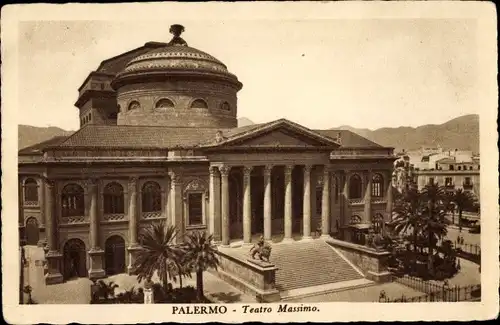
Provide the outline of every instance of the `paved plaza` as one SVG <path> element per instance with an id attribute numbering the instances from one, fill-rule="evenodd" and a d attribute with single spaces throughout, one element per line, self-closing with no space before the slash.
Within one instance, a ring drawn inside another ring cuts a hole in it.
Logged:
<path id="1" fill-rule="evenodd" d="M 90 300 L 90 286 L 92 282 L 87 278 L 81 278 L 70 280 L 64 283 L 46 286 L 44 278 L 42 262 L 44 258 L 44 254 L 41 248 L 34 246 L 26 246 L 25 249 L 27 258 L 29 262 L 29 266 L 25 268 L 25 284 L 31 285 L 33 289 L 32 297 L 38 304 L 88 304 Z M 248 303 L 255 302 L 254 297 L 245 294 L 208 272 L 204 272 L 204 286 L 205 294 L 210 297 L 214 302 L 227 303 Z M 128 290 L 133 287 L 137 288 L 143 287 L 143 283 L 139 284 L 134 276 L 130 276 L 126 274 L 118 274 L 103 280 L 106 282 L 112 281 L 119 285 L 115 292 L 116 294 Z M 190 285 L 196 287 L 194 273 L 191 279 L 183 279 L 183 286 Z M 180 285 L 174 283 L 174 287 Z"/>

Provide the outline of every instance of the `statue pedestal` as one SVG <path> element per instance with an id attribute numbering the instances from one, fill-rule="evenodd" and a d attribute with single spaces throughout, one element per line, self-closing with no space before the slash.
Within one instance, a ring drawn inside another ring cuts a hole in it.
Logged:
<path id="1" fill-rule="evenodd" d="M 154 304 L 153 290 L 150 288 L 145 288 L 144 291 L 144 304 Z"/>
<path id="2" fill-rule="evenodd" d="M 103 263 L 104 251 L 100 249 L 92 249 L 88 252 L 90 259 L 90 267 L 88 272 L 90 280 L 99 279 L 106 277 L 105 271 L 104 271 L 103 267 Z"/>
<path id="3" fill-rule="evenodd" d="M 62 283 L 63 281 L 63 277 L 60 271 L 60 265 L 62 258 L 62 254 L 56 251 L 50 251 L 46 254 L 47 266 L 47 272 L 45 275 L 45 281 L 47 285 Z"/>
<path id="4" fill-rule="evenodd" d="M 256 265 L 264 269 L 269 268 L 275 267 L 275 265 L 269 262 L 256 259 L 251 259 L 251 258 L 246 261 L 250 263 Z"/>

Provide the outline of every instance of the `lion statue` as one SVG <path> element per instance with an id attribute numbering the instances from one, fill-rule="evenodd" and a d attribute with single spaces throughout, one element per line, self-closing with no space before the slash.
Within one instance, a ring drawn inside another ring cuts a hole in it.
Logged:
<path id="1" fill-rule="evenodd" d="M 250 249 L 250 252 L 252 259 L 255 259 L 256 254 L 260 260 L 263 261 L 269 262 L 269 260 L 271 253 L 271 246 L 264 241 L 263 237 L 260 237 L 259 241 Z"/>

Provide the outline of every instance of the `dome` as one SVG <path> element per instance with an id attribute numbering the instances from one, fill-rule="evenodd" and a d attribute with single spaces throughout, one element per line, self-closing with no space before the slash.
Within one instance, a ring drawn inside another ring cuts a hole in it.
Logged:
<path id="1" fill-rule="evenodd" d="M 182 25 L 172 25 L 170 31 L 174 36 L 170 42 L 159 47 L 154 48 L 131 59 L 111 83 L 116 92 L 119 113 L 117 119 L 117 125 L 140 125 L 178 127 L 231 128 L 237 126 L 237 93 L 242 87 L 236 76 L 229 72 L 226 65 L 211 55 L 189 46 L 179 35 L 185 30 Z"/>
<path id="2" fill-rule="evenodd" d="M 172 25 L 170 32 L 174 35 L 173 39 L 163 47 L 152 50 L 131 60 L 122 71 L 118 73 L 112 85 L 116 89 L 129 82 L 127 80 L 134 82 L 150 77 L 156 79 L 163 77 L 173 77 L 177 76 L 194 77 L 203 77 L 228 82 L 239 90 L 242 86 L 235 75 L 229 72 L 226 66 L 220 61 L 211 55 L 195 48 L 189 46 L 179 35 L 185 29 L 180 25 Z"/>

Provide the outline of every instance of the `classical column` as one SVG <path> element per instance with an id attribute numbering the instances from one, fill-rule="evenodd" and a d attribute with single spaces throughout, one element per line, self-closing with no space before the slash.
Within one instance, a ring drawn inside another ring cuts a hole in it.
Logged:
<path id="1" fill-rule="evenodd" d="M 393 190 L 391 173 L 389 173 L 387 179 L 387 192 L 386 196 L 387 204 L 386 210 L 388 217 L 387 216 L 387 221 L 391 221 L 392 220 L 393 200 Z"/>
<path id="2" fill-rule="evenodd" d="M 222 245 L 228 246 L 230 242 L 230 238 L 229 227 L 230 227 L 229 220 L 229 175 L 231 167 L 227 166 L 220 166 L 219 169 L 221 176 L 221 215 L 222 223 L 221 228 Z"/>
<path id="3" fill-rule="evenodd" d="M 311 200 L 310 202 L 311 194 L 311 171 L 312 167 L 307 164 L 304 168 L 304 174 L 303 179 L 304 177 L 303 198 L 303 239 L 308 239 L 312 238 L 311 235 Z"/>
<path id="4" fill-rule="evenodd" d="M 264 212 L 263 210 L 264 216 L 264 240 L 271 240 L 272 232 L 271 225 L 272 227 L 271 216 L 271 204 L 272 200 L 271 195 L 271 178 L 273 166 L 271 165 L 266 165 L 264 168 Z"/>
<path id="5" fill-rule="evenodd" d="M 251 244 L 251 174 L 253 167 L 251 166 L 245 166 L 243 169 L 244 196 L 243 199 L 243 239 L 245 244 Z"/>
<path id="6" fill-rule="evenodd" d="M 371 223 L 372 218 L 371 211 L 371 204 L 372 184 L 372 174 L 371 170 L 367 170 L 367 183 L 365 191 L 364 202 L 364 206 L 365 222 Z"/>
<path id="7" fill-rule="evenodd" d="M 182 209 L 183 200 L 182 199 L 182 181 L 180 173 L 171 171 L 169 172 L 171 188 L 170 192 L 171 212 L 170 218 L 171 222 L 171 225 L 175 226 L 177 230 L 177 235 L 174 241 L 177 243 L 181 242 L 184 235 L 184 229 Z"/>
<path id="8" fill-rule="evenodd" d="M 217 167 L 211 166 L 209 169 L 210 176 L 209 195 L 209 233 L 213 235 L 214 241 L 218 242 L 221 241 L 221 200 L 220 176 Z"/>
<path id="9" fill-rule="evenodd" d="M 288 241 L 292 240 L 292 177 L 293 165 L 288 165 L 284 167 L 285 185 L 285 193 L 284 216 L 284 241 Z"/>
<path id="10" fill-rule="evenodd" d="M 45 276 L 45 281 L 47 285 L 59 283 L 63 282 L 63 277 L 60 271 L 60 264 L 62 256 L 59 252 L 58 249 L 56 233 L 57 229 L 56 223 L 55 204 L 55 189 L 54 191 L 55 181 L 48 179 L 44 179 L 46 188 L 46 214 L 45 212 L 46 219 L 46 231 L 48 250 L 46 255 L 47 265 L 47 272 Z"/>
<path id="11" fill-rule="evenodd" d="M 90 257 L 89 279 L 97 279 L 105 277 L 105 272 L 103 268 L 103 262 L 104 252 L 99 245 L 99 221 L 97 199 L 98 194 L 97 183 L 97 179 L 89 179 L 87 182 L 88 193 L 90 194 L 90 207 L 89 211 L 90 233 L 90 249 L 88 253 Z"/>
<path id="12" fill-rule="evenodd" d="M 38 247 L 44 247 L 46 244 L 46 238 L 45 231 L 46 233 L 45 224 L 45 188 L 43 180 L 42 180 L 38 190 L 39 199 L 40 219 L 39 231 L 40 236 L 39 240 L 37 244 Z"/>
<path id="13" fill-rule="evenodd" d="M 136 259 L 137 253 L 141 248 L 138 242 L 138 226 L 137 203 L 137 187 L 138 183 L 136 177 L 130 177 L 128 187 L 129 199 L 129 207 L 128 211 L 129 219 L 129 247 L 127 248 L 129 255 L 129 264 L 127 268 L 128 274 L 134 274 L 134 264 Z"/>
<path id="14" fill-rule="evenodd" d="M 322 202 L 322 223 L 321 230 L 322 228 L 322 233 L 321 237 L 326 238 L 330 238 L 330 175 L 328 166 L 324 166 L 323 175 L 323 179 Z"/>
<path id="15" fill-rule="evenodd" d="M 19 242 L 23 247 L 26 243 L 25 232 L 24 211 L 24 199 L 23 180 L 19 176 L 18 181 L 18 218 L 19 238 Z"/>

